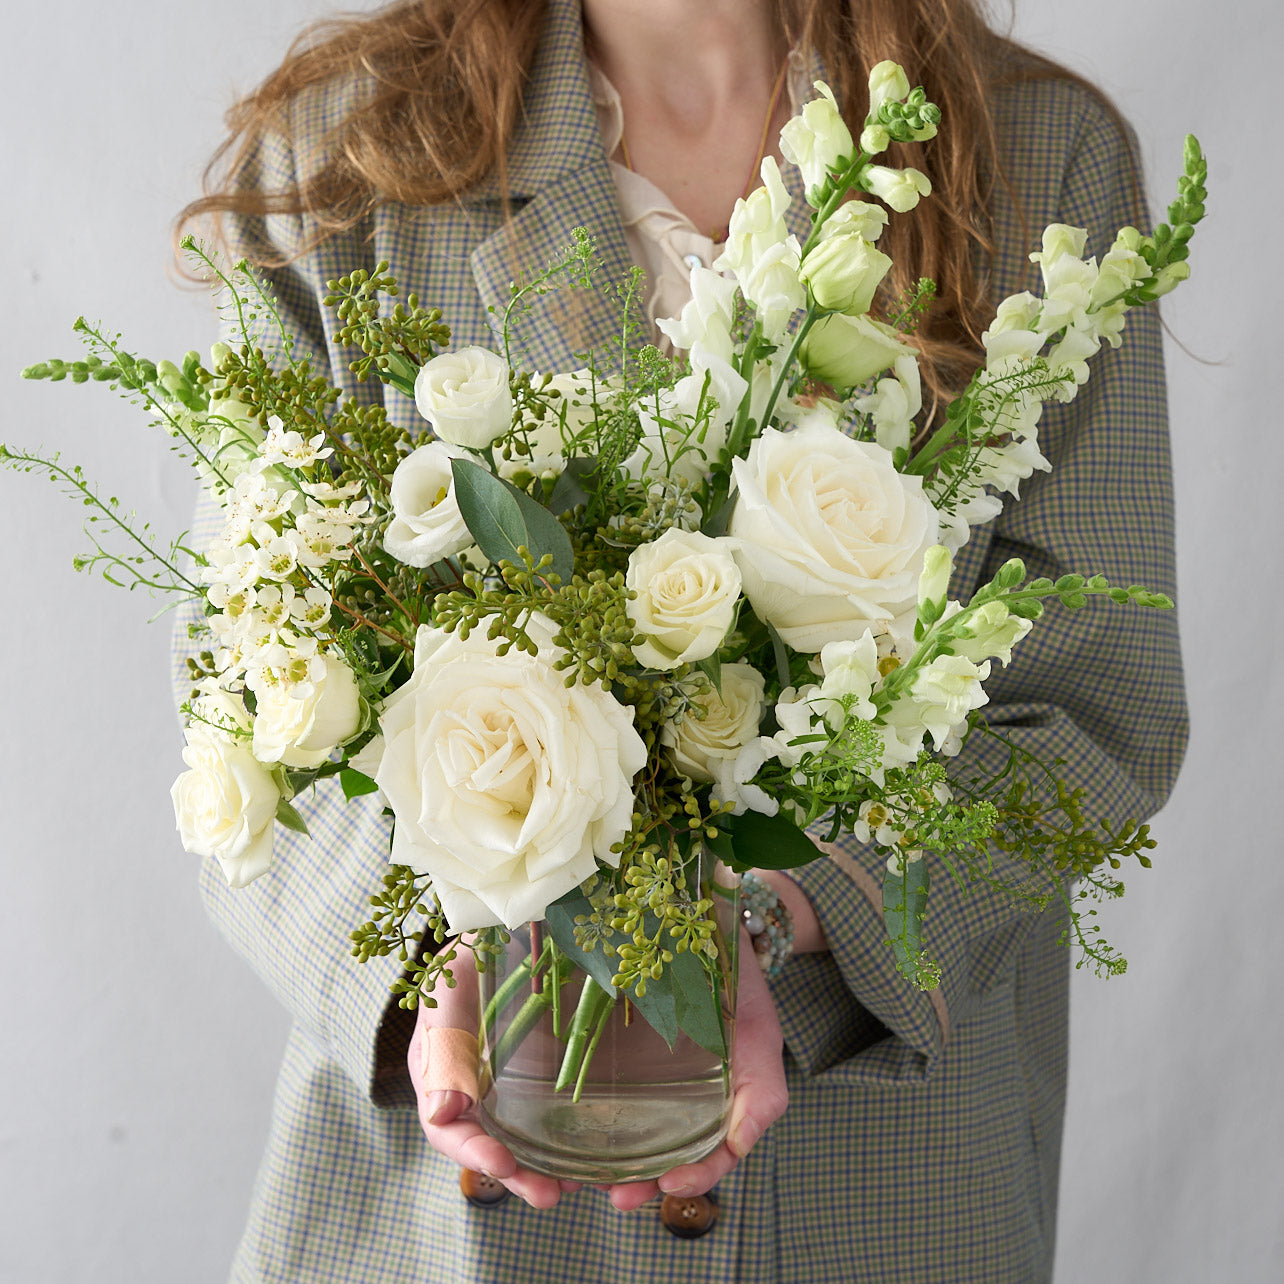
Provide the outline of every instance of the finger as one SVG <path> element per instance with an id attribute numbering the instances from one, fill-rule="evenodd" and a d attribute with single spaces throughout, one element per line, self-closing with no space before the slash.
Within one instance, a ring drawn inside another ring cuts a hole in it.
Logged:
<path id="1" fill-rule="evenodd" d="M 663 1193 L 681 1196 L 703 1195 L 735 1168 L 741 1159 L 724 1142 L 714 1152 L 697 1162 L 680 1166 L 661 1176 L 658 1183 L 660 1189 Z"/>
<path id="2" fill-rule="evenodd" d="M 762 1135 L 784 1112 L 788 1104 L 788 1090 L 783 1061 L 783 1041 L 771 994 L 752 949 L 741 946 L 738 980 L 739 992 L 732 1062 L 734 1093 L 728 1119 L 726 1146 L 735 1157 L 743 1158 Z"/>
<path id="3" fill-rule="evenodd" d="M 620 1212 L 632 1212 L 657 1196 L 660 1192 L 659 1184 L 655 1181 L 641 1181 L 628 1183 L 619 1183 L 605 1188 L 613 1207 Z"/>

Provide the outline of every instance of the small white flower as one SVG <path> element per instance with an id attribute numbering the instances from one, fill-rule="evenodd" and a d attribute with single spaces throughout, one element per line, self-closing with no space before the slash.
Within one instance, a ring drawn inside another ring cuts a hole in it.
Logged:
<path id="1" fill-rule="evenodd" d="M 897 169 L 881 166 L 869 166 L 864 173 L 864 181 L 868 192 L 882 200 L 896 212 L 904 213 L 913 209 L 922 197 L 930 196 L 932 189 L 931 182 L 925 174 L 914 168 Z"/>

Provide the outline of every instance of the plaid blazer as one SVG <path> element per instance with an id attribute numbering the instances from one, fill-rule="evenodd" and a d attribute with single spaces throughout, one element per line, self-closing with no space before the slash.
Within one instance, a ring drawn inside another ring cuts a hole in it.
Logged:
<path id="1" fill-rule="evenodd" d="M 1050 1277 L 1064 1088 L 1069 954 L 1058 946 L 1056 924 L 938 876 L 926 930 L 944 982 L 932 997 L 914 991 L 896 974 L 877 908 L 878 857 L 857 847 L 797 872 L 821 917 L 833 953 L 793 958 L 773 988 L 785 1034 L 791 1107 L 719 1190 L 720 1222 L 703 1239 L 679 1240 L 662 1228 L 653 1206 L 622 1216 L 591 1190 L 540 1213 L 513 1199 L 487 1210 L 465 1204 L 454 1167 L 429 1149 L 419 1129 L 403 1058 L 411 1019 L 388 1001 L 396 961 L 354 962 L 345 935 L 362 917 L 388 851 L 387 824 L 367 799 L 348 806 L 327 788 L 300 800 L 315 840 L 277 833 L 278 868 L 247 891 L 230 893 L 209 861 L 202 886 L 212 918 L 294 1017 L 267 1146 L 232 1279 L 290 1284 L 519 1284 L 749 1281 L 786 1284 L 1030 1284 Z M 484 185 L 454 206 L 381 206 L 366 226 L 333 238 L 270 278 L 302 350 L 357 398 L 380 396 L 378 388 L 353 383 L 320 305 L 326 280 L 385 258 L 404 289 L 443 309 L 458 344 L 493 342 L 489 304 L 504 304 L 513 265 L 543 262 L 586 225 L 610 268 L 623 271 L 628 256 L 583 65 L 578 2 L 554 0 L 507 175 L 516 216 L 506 225 L 496 187 Z M 955 594 L 964 595 L 1005 558 L 1020 554 L 1035 575 L 1088 570 L 1173 591 L 1171 492 L 1159 331 L 1154 313 L 1132 318 L 1124 349 L 1101 354 L 1089 386 L 1070 406 L 1049 408 L 1040 439 L 1055 471 L 1033 477 L 995 523 L 977 530 L 957 560 Z M 1163 803 L 1186 739 L 1180 663 L 1172 614 L 1094 607 L 1049 615 L 991 685 L 990 721 L 1065 769 L 1103 815 L 1144 817 Z M 1129 141 L 1093 96 L 1068 82 L 1037 81 L 997 91 L 1004 162 L 1016 202 L 1000 188 L 994 201 L 993 297 L 1033 285 L 1029 237 L 1051 220 L 1086 226 L 1099 253 L 1120 224 L 1137 221 L 1137 181 Z M 249 180 L 271 190 L 317 164 L 324 137 L 358 90 L 343 86 L 304 93 L 294 106 L 295 148 L 265 142 Z M 568 337 L 541 300 L 522 330 L 523 359 L 538 370 L 572 369 L 573 354 L 614 331 L 614 313 L 590 298 L 583 332 Z M 308 218 L 271 217 L 238 225 L 242 243 L 300 247 L 313 233 Z M 389 411 L 409 425 L 415 410 L 403 397 Z"/>

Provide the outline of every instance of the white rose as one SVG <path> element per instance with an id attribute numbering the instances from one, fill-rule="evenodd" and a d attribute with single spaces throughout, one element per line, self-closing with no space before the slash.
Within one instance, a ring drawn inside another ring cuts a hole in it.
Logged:
<path id="1" fill-rule="evenodd" d="M 817 652 L 829 641 L 859 639 L 866 630 L 904 634 L 913 628 L 919 575 L 926 550 L 937 542 L 938 518 L 917 477 L 896 472 L 889 453 L 875 444 L 855 441 L 838 431 L 819 426 L 799 428 L 788 434 L 767 428 L 753 444 L 747 457 L 732 464 L 739 495 L 729 528 L 743 576 L 743 590 L 759 617 L 775 626 L 786 643 L 798 651 Z"/>
<path id="2" fill-rule="evenodd" d="M 382 737 L 361 758 L 396 814 L 391 860 L 430 876 L 453 932 L 502 924 L 510 929 L 541 916 L 549 904 L 596 872 L 598 860 L 614 867 L 619 857 L 611 849 L 629 830 L 633 809 L 632 779 L 646 762 L 645 746 L 632 725 L 632 712 L 598 686 L 566 686 L 564 673 L 555 669 L 554 624 L 536 614 L 524 626 L 540 647 L 536 657 L 512 650 L 502 658 L 480 628 L 464 638 L 425 626 L 418 631 L 413 675 L 386 702 L 380 716 Z"/>
<path id="3" fill-rule="evenodd" d="M 709 657 L 717 650 L 732 624 L 740 594 L 741 574 L 725 540 L 714 539 L 697 532 L 671 528 L 654 541 L 639 547 L 630 555 L 625 584 L 637 596 L 627 604 L 628 617 L 644 639 L 632 649 L 639 663 L 652 669 L 667 670 Z"/>
<path id="4" fill-rule="evenodd" d="M 680 723 L 666 723 L 661 732 L 661 742 L 669 748 L 672 761 L 677 770 L 692 780 L 709 783 L 715 779 L 715 764 L 720 760 L 735 760 L 744 746 L 757 739 L 764 703 L 764 678 L 758 671 L 748 664 L 734 663 L 721 666 L 720 691 L 711 686 L 694 699 L 706 715 L 702 718 L 693 713 L 686 714 Z"/>
<path id="5" fill-rule="evenodd" d="M 273 824 L 280 794 L 271 774 L 240 742 L 195 725 L 189 727 L 183 757 L 189 769 L 176 779 L 171 791 L 177 826 L 184 848 L 193 854 L 217 858 L 230 885 L 239 889 L 269 870 L 272 864 Z"/>
<path id="6" fill-rule="evenodd" d="M 932 189 L 931 182 L 925 174 L 914 168 L 897 169 L 881 166 L 870 166 L 863 172 L 866 190 L 883 201 L 897 212 L 904 213 L 913 209 L 922 197 L 930 196 Z"/>
<path id="7" fill-rule="evenodd" d="M 352 671 L 342 660 L 326 654 L 320 661 L 324 671 L 315 681 L 281 682 L 255 686 L 256 704 L 253 733 L 253 753 L 263 763 L 279 762 L 288 767 L 308 769 L 320 766 L 338 746 L 354 736 L 360 728 L 362 719 L 358 687 Z"/>
<path id="8" fill-rule="evenodd" d="M 467 347 L 433 357 L 421 368 L 415 382 L 415 400 L 419 411 L 442 440 L 471 449 L 480 449 L 490 445 L 510 428 L 512 409 L 508 366 L 498 354 L 480 347 Z"/>
<path id="9" fill-rule="evenodd" d="M 451 459 L 470 457 L 463 449 L 441 441 L 435 441 L 419 446 L 399 463 L 393 473 L 389 493 L 394 515 L 384 533 L 384 548 L 391 556 L 410 566 L 425 568 L 444 558 L 455 556 L 474 542 L 456 500 Z"/>
<path id="10" fill-rule="evenodd" d="M 840 168 L 852 158 L 855 148 L 851 133 L 843 120 L 834 96 L 828 85 L 818 81 L 814 84 L 820 96 L 805 103 L 798 115 L 794 116 L 781 130 L 780 141 L 781 155 L 801 171 L 805 191 L 810 201 L 817 188 L 826 182 L 829 170 Z"/>
<path id="11" fill-rule="evenodd" d="M 891 366 L 900 357 L 915 350 L 903 342 L 897 330 L 866 315 L 856 316 L 834 313 L 822 317 L 808 333 L 801 350 L 802 361 L 812 376 L 843 390 L 860 386 Z"/>

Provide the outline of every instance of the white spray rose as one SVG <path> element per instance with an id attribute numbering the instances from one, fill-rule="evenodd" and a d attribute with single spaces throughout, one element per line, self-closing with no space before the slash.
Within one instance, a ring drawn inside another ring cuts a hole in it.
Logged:
<path id="1" fill-rule="evenodd" d="M 836 312 L 823 317 L 812 327 L 803 343 L 801 353 L 802 361 L 811 375 L 837 388 L 848 389 L 861 386 L 893 364 L 897 358 L 913 350 L 901 340 L 899 333 L 891 327 L 867 316 L 850 316 Z"/>
<path id="2" fill-rule="evenodd" d="M 393 473 L 389 493 L 394 515 L 384 534 L 384 547 L 389 554 L 407 565 L 424 568 L 460 552 L 474 542 L 456 500 L 451 460 L 470 458 L 465 450 L 442 441 L 433 441 L 419 446 L 399 463 Z"/>
<path id="3" fill-rule="evenodd" d="M 466 347 L 455 351 L 443 353 L 431 359 L 421 368 L 415 382 L 415 400 L 419 411 L 442 440 L 471 449 L 480 449 L 490 445 L 509 429 L 512 409 L 508 366 L 498 354 L 482 347 Z"/>
<path id="4" fill-rule="evenodd" d="M 175 780 L 171 793 L 178 831 L 185 849 L 194 854 L 218 859 L 229 885 L 239 889 L 269 870 L 272 863 L 273 825 L 280 794 L 270 773 L 241 742 L 193 723 L 186 732 L 187 745 L 182 754 L 188 769 Z"/>
<path id="5" fill-rule="evenodd" d="M 764 680 L 762 674 L 748 664 L 734 663 L 721 666 L 720 691 L 710 686 L 696 697 L 695 702 L 706 712 L 703 718 L 689 712 L 680 723 L 666 723 L 660 735 L 677 770 L 692 780 L 708 783 L 715 779 L 715 763 L 719 760 L 735 760 L 743 747 L 757 738 L 764 702 Z"/>
<path id="6" fill-rule="evenodd" d="M 918 579 L 925 551 L 937 542 L 938 517 L 922 491 L 921 479 L 895 471 L 889 453 L 874 444 L 854 441 L 841 432 L 817 426 L 784 433 L 767 428 L 753 444 L 747 457 L 732 464 L 739 495 L 730 524 L 745 593 L 759 617 L 775 626 L 787 644 L 800 651 L 818 652 L 829 641 L 860 638 L 867 629 L 903 634 L 913 626 Z"/>
<path id="7" fill-rule="evenodd" d="M 820 96 L 811 100 L 781 130 L 780 139 L 781 155 L 801 171 L 805 191 L 810 202 L 818 188 L 826 182 L 829 170 L 838 169 L 851 161 L 855 150 L 852 134 L 843 120 L 834 96 L 828 85 L 818 81 L 814 85 Z"/>
<path id="8" fill-rule="evenodd" d="M 740 594 L 741 574 L 725 540 L 712 539 L 698 532 L 671 528 L 657 539 L 634 550 L 629 559 L 625 585 L 637 596 L 627 604 L 628 617 L 644 639 L 632 649 L 639 663 L 652 669 L 667 670 L 709 657 L 717 650 L 732 624 Z"/>
<path id="9" fill-rule="evenodd" d="M 337 747 L 354 736 L 360 728 L 362 717 L 357 683 L 351 670 L 342 660 L 328 654 L 320 658 L 324 672 L 314 681 L 255 684 L 256 708 L 254 720 L 253 753 L 263 763 L 279 762 L 288 767 L 308 769 L 320 766 Z"/>
<path id="10" fill-rule="evenodd" d="M 904 213 L 913 209 L 922 197 L 931 196 L 932 184 L 925 174 L 915 168 L 896 169 L 883 166 L 869 166 L 864 173 L 864 181 L 868 192 L 882 200 L 896 212 Z"/>
<path id="11" fill-rule="evenodd" d="M 555 625 L 536 614 L 524 625 L 539 649 L 534 657 L 513 649 L 502 658 L 480 628 L 466 638 L 424 626 L 417 635 L 414 674 L 386 702 L 380 716 L 381 737 L 361 757 L 366 771 L 375 779 L 396 815 L 391 860 L 430 876 L 453 932 L 502 924 L 510 929 L 541 916 L 549 904 L 593 874 L 599 861 L 614 867 L 620 857 L 610 849 L 630 829 L 633 807 L 632 779 L 646 762 L 645 746 L 632 725 L 632 712 L 598 686 L 565 686 L 564 673 L 552 667 L 560 653 L 553 643 Z"/>

